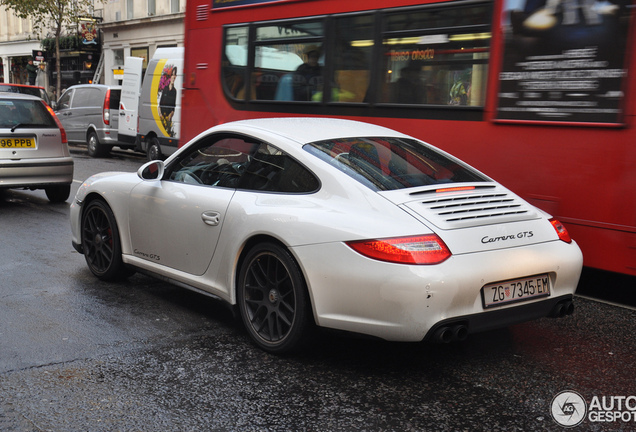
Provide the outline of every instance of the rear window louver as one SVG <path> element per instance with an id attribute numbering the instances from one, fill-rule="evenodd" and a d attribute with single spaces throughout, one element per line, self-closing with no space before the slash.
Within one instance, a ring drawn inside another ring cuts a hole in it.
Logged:
<path id="1" fill-rule="evenodd" d="M 418 211 L 437 226 L 444 229 L 449 229 L 508 222 L 535 218 L 537 215 L 533 208 L 516 196 L 511 194 L 504 190 L 496 190 L 484 191 L 474 190 L 469 193 L 453 194 L 437 194 L 420 202 L 424 209 L 420 208 Z"/>

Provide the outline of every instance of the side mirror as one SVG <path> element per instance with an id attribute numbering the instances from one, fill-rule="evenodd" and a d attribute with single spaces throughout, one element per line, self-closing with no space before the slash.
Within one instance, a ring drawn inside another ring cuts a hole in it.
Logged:
<path id="1" fill-rule="evenodd" d="M 143 165 L 138 169 L 137 174 L 142 180 L 162 180 L 165 168 L 164 162 L 159 160 L 154 161 L 150 161 Z"/>

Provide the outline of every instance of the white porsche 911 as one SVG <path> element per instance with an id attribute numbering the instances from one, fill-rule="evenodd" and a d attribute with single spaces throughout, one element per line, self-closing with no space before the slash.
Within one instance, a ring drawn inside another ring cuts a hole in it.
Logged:
<path id="1" fill-rule="evenodd" d="M 104 281 L 126 277 L 136 270 L 224 300 L 238 309 L 250 337 L 264 350 L 280 353 L 298 348 L 313 325 L 379 337 L 391 341 L 449 341 L 465 339 L 469 334 L 547 316 L 562 316 L 573 312 L 572 300 L 582 269 L 582 254 L 562 224 L 475 169 L 431 145 L 389 129 L 360 122 L 320 118 L 285 118 L 238 121 L 214 127 L 196 137 L 165 161 L 150 161 L 135 173 L 103 173 L 88 178 L 80 188 L 71 207 L 73 245 L 84 257 L 93 274 Z"/>

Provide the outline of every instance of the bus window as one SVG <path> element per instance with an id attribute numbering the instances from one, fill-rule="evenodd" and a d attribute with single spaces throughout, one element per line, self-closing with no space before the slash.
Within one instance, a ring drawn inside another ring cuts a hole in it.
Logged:
<path id="1" fill-rule="evenodd" d="M 366 102 L 369 87 L 372 53 L 374 45 L 373 37 L 374 19 L 372 15 L 359 16 L 336 18 L 335 23 L 336 34 L 335 39 L 336 47 L 334 55 L 334 69 L 332 82 L 334 86 L 331 98 L 332 102 Z"/>
<path id="2" fill-rule="evenodd" d="M 384 53 L 384 77 L 379 98 L 381 102 L 398 104 L 483 106 L 485 101 L 490 35 L 489 25 L 491 12 L 489 6 L 480 5 L 461 8 L 461 13 L 457 8 L 429 9 L 391 14 L 387 17 L 386 30 L 383 39 Z"/>
<path id="3" fill-rule="evenodd" d="M 247 26 L 233 27 L 226 28 L 224 38 L 224 55 L 222 65 L 222 72 L 224 79 L 225 92 L 233 98 L 243 100 L 245 99 L 245 75 L 248 57 L 248 40 L 249 30 Z"/>
<path id="4" fill-rule="evenodd" d="M 254 89 L 253 98 L 257 100 L 302 101 L 322 101 L 322 95 L 324 56 L 322 44 L 323 33 L 323 21 L 315 21 L 270 24 L 261 26 L 256 29 L 256 47 L 252 85 Z"/>

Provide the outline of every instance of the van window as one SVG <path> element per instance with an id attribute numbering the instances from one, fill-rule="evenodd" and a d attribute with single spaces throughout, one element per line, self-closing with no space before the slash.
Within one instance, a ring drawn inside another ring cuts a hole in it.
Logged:
<path id="1" fill-rule="evenodd" d="M 96 88 L 79 88 L 75 90 L 75 95 L 73 99 L 72 104 L 73 108 L 92 107 L 100 107 L 103 102 L 103 97 L 100 90 Z"/>
<path id="2" fill-rule="evenodd" d="M 73 90 L 68 90 L 61 96 L 58 102 L 58 109 L 66 109 L 70 108 L 70 101 Z"/>
<path id="3" fill-rule="evenodd" d="M 119 89 L 116 90 L 112 89 L 110 91 L 110 100 L 109 109 L 119 110 L 117 109 L 119 109 L 121 94 L 121 90 Z"/>

